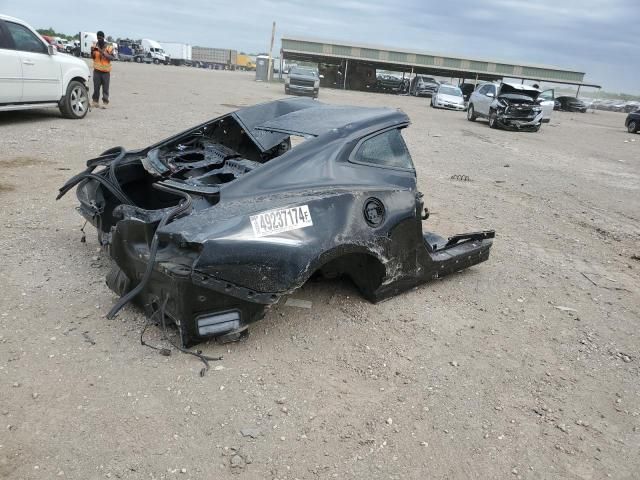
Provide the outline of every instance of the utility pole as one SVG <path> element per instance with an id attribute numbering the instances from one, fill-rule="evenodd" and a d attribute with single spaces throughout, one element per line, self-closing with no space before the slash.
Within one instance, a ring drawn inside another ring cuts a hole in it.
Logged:
<path id="1" fill-rule="evenodd" d="M 272 81 L 272 75 L 273 71 L 272 64 L 272 53 L 274 42 L 275 35 L 276 23 L 277 22 L 273 21 L 272 28 L 271 40 L 269 52 L 268 63 L 268 74 L 267 78 L 269 82 Z"/>
<path id="2" fill-rule="evenodd" d="M 348 59 L 346 59 L 345 62 L 345 67 L 343 83 L 343 89 L 345 89 L 346 91 L 347 81 L 348 63 Z"/>

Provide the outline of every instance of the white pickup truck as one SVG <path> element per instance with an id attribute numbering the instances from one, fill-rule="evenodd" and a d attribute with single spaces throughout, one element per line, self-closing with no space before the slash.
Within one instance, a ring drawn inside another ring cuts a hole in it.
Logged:
<path id="1" fill-rule="evenodd" d="M 90 74 L 89 66 L 84 61 L 64 53 L 59 53 L 53 45 L 49 45 L 35 30 L 26 23 L 18 19 L 0 14 L 0 111 L 32 109 L 58 107 L 65 118 L 80 119 L 85 117 L 89 109 L 88 85 Z"/>

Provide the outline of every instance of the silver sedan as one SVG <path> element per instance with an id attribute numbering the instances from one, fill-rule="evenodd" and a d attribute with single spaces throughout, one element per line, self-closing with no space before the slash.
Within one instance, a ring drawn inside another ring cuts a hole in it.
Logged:
<path id="1" fill-rule="evenodd" d="M 466 108 L 462 91 L 457 87 L 453 85 L 441 84 L 436 92 L 431 96 L 431 106 L 435 108 L 443 108 L 464 111 Z"/>

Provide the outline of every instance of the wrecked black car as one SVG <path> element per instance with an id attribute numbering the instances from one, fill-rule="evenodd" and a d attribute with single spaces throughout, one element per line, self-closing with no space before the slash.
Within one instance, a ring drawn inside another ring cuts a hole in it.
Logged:
<path id="1" fill-rule="evenodd" d="M 80 214 L 97 229 L 99 240 L 114 261 L 106 282 L 121 298 L 108 315 L 111 319 L 129 300 L 144 308 L 150 317 L 159 311 L 177 325 L 183 345 L 189 346 L 211 338 L 237 340 L 251 322 L 262 318 L 267 308 L 303 285 L 313 274 L 350 277 L 365 298 L 375 303 L 425 282 L 485 261 L 489 256 L 494 231 L 482 231 L 444 238 L 422 230 L 424 196 L 417 190 L 415 169 L 400 130 L 409 125 L 409 119 L 401 110 L 328 105 L 304 97 L 274 101 L 238 110 L 202 124 L 136 152 L 116 147 L 87 162 L 87 169 L 69 180 L 60 190 L 58 198 L 76 186 Z M 293 148 L 292 137 L 300 137 Z"/>
<path id="2" fill-rule="evenodd" d="M 575 97 L 567 96 L 560 96 L 554 99 L 560 104 L 558 109 L 571 112 L 576 112 L 587 113 L 588 105 L 583 101 Z"/>

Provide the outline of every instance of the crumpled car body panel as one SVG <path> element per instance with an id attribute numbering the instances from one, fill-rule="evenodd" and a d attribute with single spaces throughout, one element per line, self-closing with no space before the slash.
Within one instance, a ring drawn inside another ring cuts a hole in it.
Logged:
<path id="1" fill-rule="evenodd" d="M 535 99 L 528 96 L 515 94 L 500 94 L 491 104 L 491 110 L 496 112 L 497 116 L 497 123 L 500 128 L 514 130 L 536 130 L 540 127 L 543 120 L 544 113 L 541 107 L 535 103 Z"/>
<path id="2" fill-rule="evenodd" d="M 381 301 L 424 282 L 487 260 L 494 235 L 493 231 L 472 232 L 446 239 L 422 230 L 423 196 L 417 189 L 415 169 L 353 162 L 353 156 L 364 140 L 407 127 L 410 121 L 404 113 L 390 109 L 328 106 L 309 99 L 299 98 L 267 103 L 219 117 L 142 150 L 113 149 L 87 163 L 88 168 L 61 187 L 60 197 L 76 185 L 80 213 L 97 228 L 101 243 L 108 249 L 115 266 L 107 280 L 109 287 L 123 297 L 128 295 L 151 316 L 161 309 L 178 326 L 184 346 L 212 338 L 229 339 L 263 316 L 267 308 L 304 284 L 313 275 L 350 277 L 368 301 Z M 292 149 L 290 135 L 303 136 L 306 140 Z"/>

